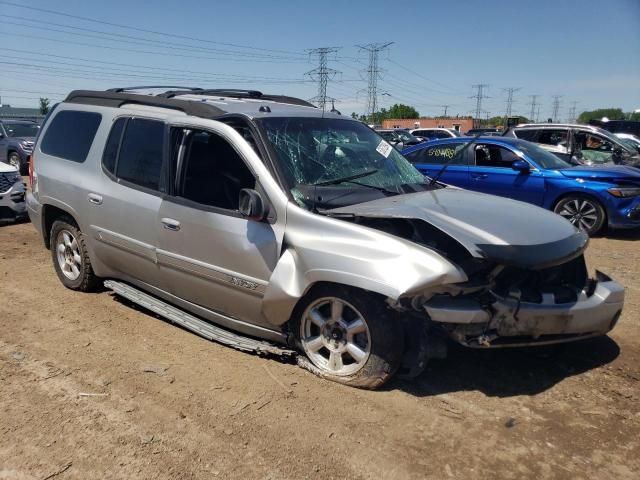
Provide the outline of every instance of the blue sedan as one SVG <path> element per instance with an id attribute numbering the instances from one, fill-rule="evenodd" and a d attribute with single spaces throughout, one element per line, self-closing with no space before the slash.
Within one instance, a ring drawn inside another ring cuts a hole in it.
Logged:
<path id="1" fill-rule="evenodd" d="M 455 155 L 474 139 L 470 137 L 463 137 L 432 141 L 407 148 L 401 153 L 424 174 L 433 177 L 448 165 L 440 177 L 441 182 L 470 190 L 502 196 L 531 203 L 556 212 L 590 235 L 595 234 L 605 225 L 614 228 L 625 228 L 640 227 L 640 169 L 622 166 L 600 167 L 574 167 L 547 151 L 530 142 L 507 137 L 482 137 L 476 140 L 476 144 L 464 150 L 461 155 Z"/>

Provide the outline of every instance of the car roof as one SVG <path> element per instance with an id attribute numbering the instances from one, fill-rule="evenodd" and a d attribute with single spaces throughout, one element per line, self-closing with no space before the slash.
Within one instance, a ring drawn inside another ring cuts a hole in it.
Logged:
<path id="1" fill-rule="evenodd" d="M 419 150 L 432 146 L 454 143 L 468 143 L 472 140 L 476 139 L 478 142 L 509 146 L 518 148 L 523 144 L 529 143 L 524 140 L 511 137 L 493 136 L 482 136 L 478 137 L 470 136 L 464 136 L 462 137 L 453 137 L 434 140 L 408 147 L 401 152 L 404 154 Z"/>
<path id="2" fill-rule="evenodd" d="M 511 128 L 517 129 L 520 128 L 583 128 L 594 131 L 601 130 L 599 127 L 591 125 L 576 124 L 560 123 L 530 123 L 526 124 L 519 124 Z"/>
<path id="3" fill-rule="evenodd" d="M 105 91 L 79 90 L 72 91 L 63 102 L 116 107 L 135 105 L 144 105 L 181 111 L 189 115 L 207 118 L 213 118 L 227 114 L 243 114 L 252 118 L 265 117 L 311 117 L 332 118 L 356 121 L 348 117 L 322 110 L 303 100 L 292 97 L 265 94 L 261 92 L 248 90 L 219 89 L 211 90 L 199 89 L 177 90 L 169 90 L 157 95 L 148 95 L 134 92 L 129 89 L 113 89 Z"/>

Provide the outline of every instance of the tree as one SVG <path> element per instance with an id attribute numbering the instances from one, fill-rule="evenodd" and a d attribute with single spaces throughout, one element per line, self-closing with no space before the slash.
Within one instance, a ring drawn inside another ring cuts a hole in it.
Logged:
<path id="1" fill-rule="evenodd" d="M 50 101 L 48 98 L 40 97 L 39 102 L 39 107 L 40 113 L 41 115 L 45 115 L 48 113 L 49 109 Z"/>
<path id="2" fill-rule="evenodd" d="M 606 117 L 610 120 L 621 120 L 626 118 L 625 113 L 619 108 L 604 108 L 591 111 L 585 111 L 580 114 L 577 119 L 578 123 L 583 123 L 585 124 L 594 119 L 599 120 L 603 117 Z"/>
<path id="3" fill-rule="evenodd" d="M 402 119 L 415 119 L 419 118 L 419 112 L 414 108 L 410 106 L 402 104 L 396 104 L 392 106 L 386 112 L 386 118 Z"/>

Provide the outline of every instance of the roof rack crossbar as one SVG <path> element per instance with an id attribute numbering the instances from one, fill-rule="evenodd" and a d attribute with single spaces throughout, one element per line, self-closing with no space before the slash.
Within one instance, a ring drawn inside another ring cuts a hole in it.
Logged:
<path id="1" fill-rule="evenodd" d="M 171 89 L 176 89 L 194 91 L 198 91 L 203 89 L 196 87 L 175 86 L 171 85 L 152 85 L 150 86 L 144 86 L 122 87 L 112 88 L 105 91 L 119 93 L 127 91 L 147 89 L 156 89 L 160 88 Z"/>
<path id="2" fill-rule="evenodd" d="M 318 108 L 308 101 L 293 97 L 278 95 L 265 94 L 256 90 L 230 89 L 200 89 L 192 91 L 168 91 L 162 94 L 158 95 L 159 97 L 172 98 L 182 95 L 207 95 L 233 98 L 262 100 L 308 107 Z"/>

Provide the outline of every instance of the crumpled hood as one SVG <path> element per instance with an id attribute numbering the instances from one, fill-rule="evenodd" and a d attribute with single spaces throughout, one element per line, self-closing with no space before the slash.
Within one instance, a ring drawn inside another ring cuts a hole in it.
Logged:
<path id="1" fill-rule="evenodd" d="M 561 174 L 567 177 L 574 178 L 620 181 L 622 180 L 636 182 L 640 182 L 640 170 L 637 168 L 626 166 L 606 166 L 582 167 L 577 167 L 569 168 L 558 170 Z"/>
<path id="2" fill-rule="evenodd" d="M 588 242 L 588 237 L 558 215 L 527 203 L 455 188 L 449 187 L 431 191 L 389 197 L 326 211 L 330 216 L 357 216 L 375 218 L 402 218 L 423 220 L 444 232 L 459 242 L 475 257 L 491 259 L 503 264 L 529 268 L 544 268 L 567 261 L 582 253 Z"/>

